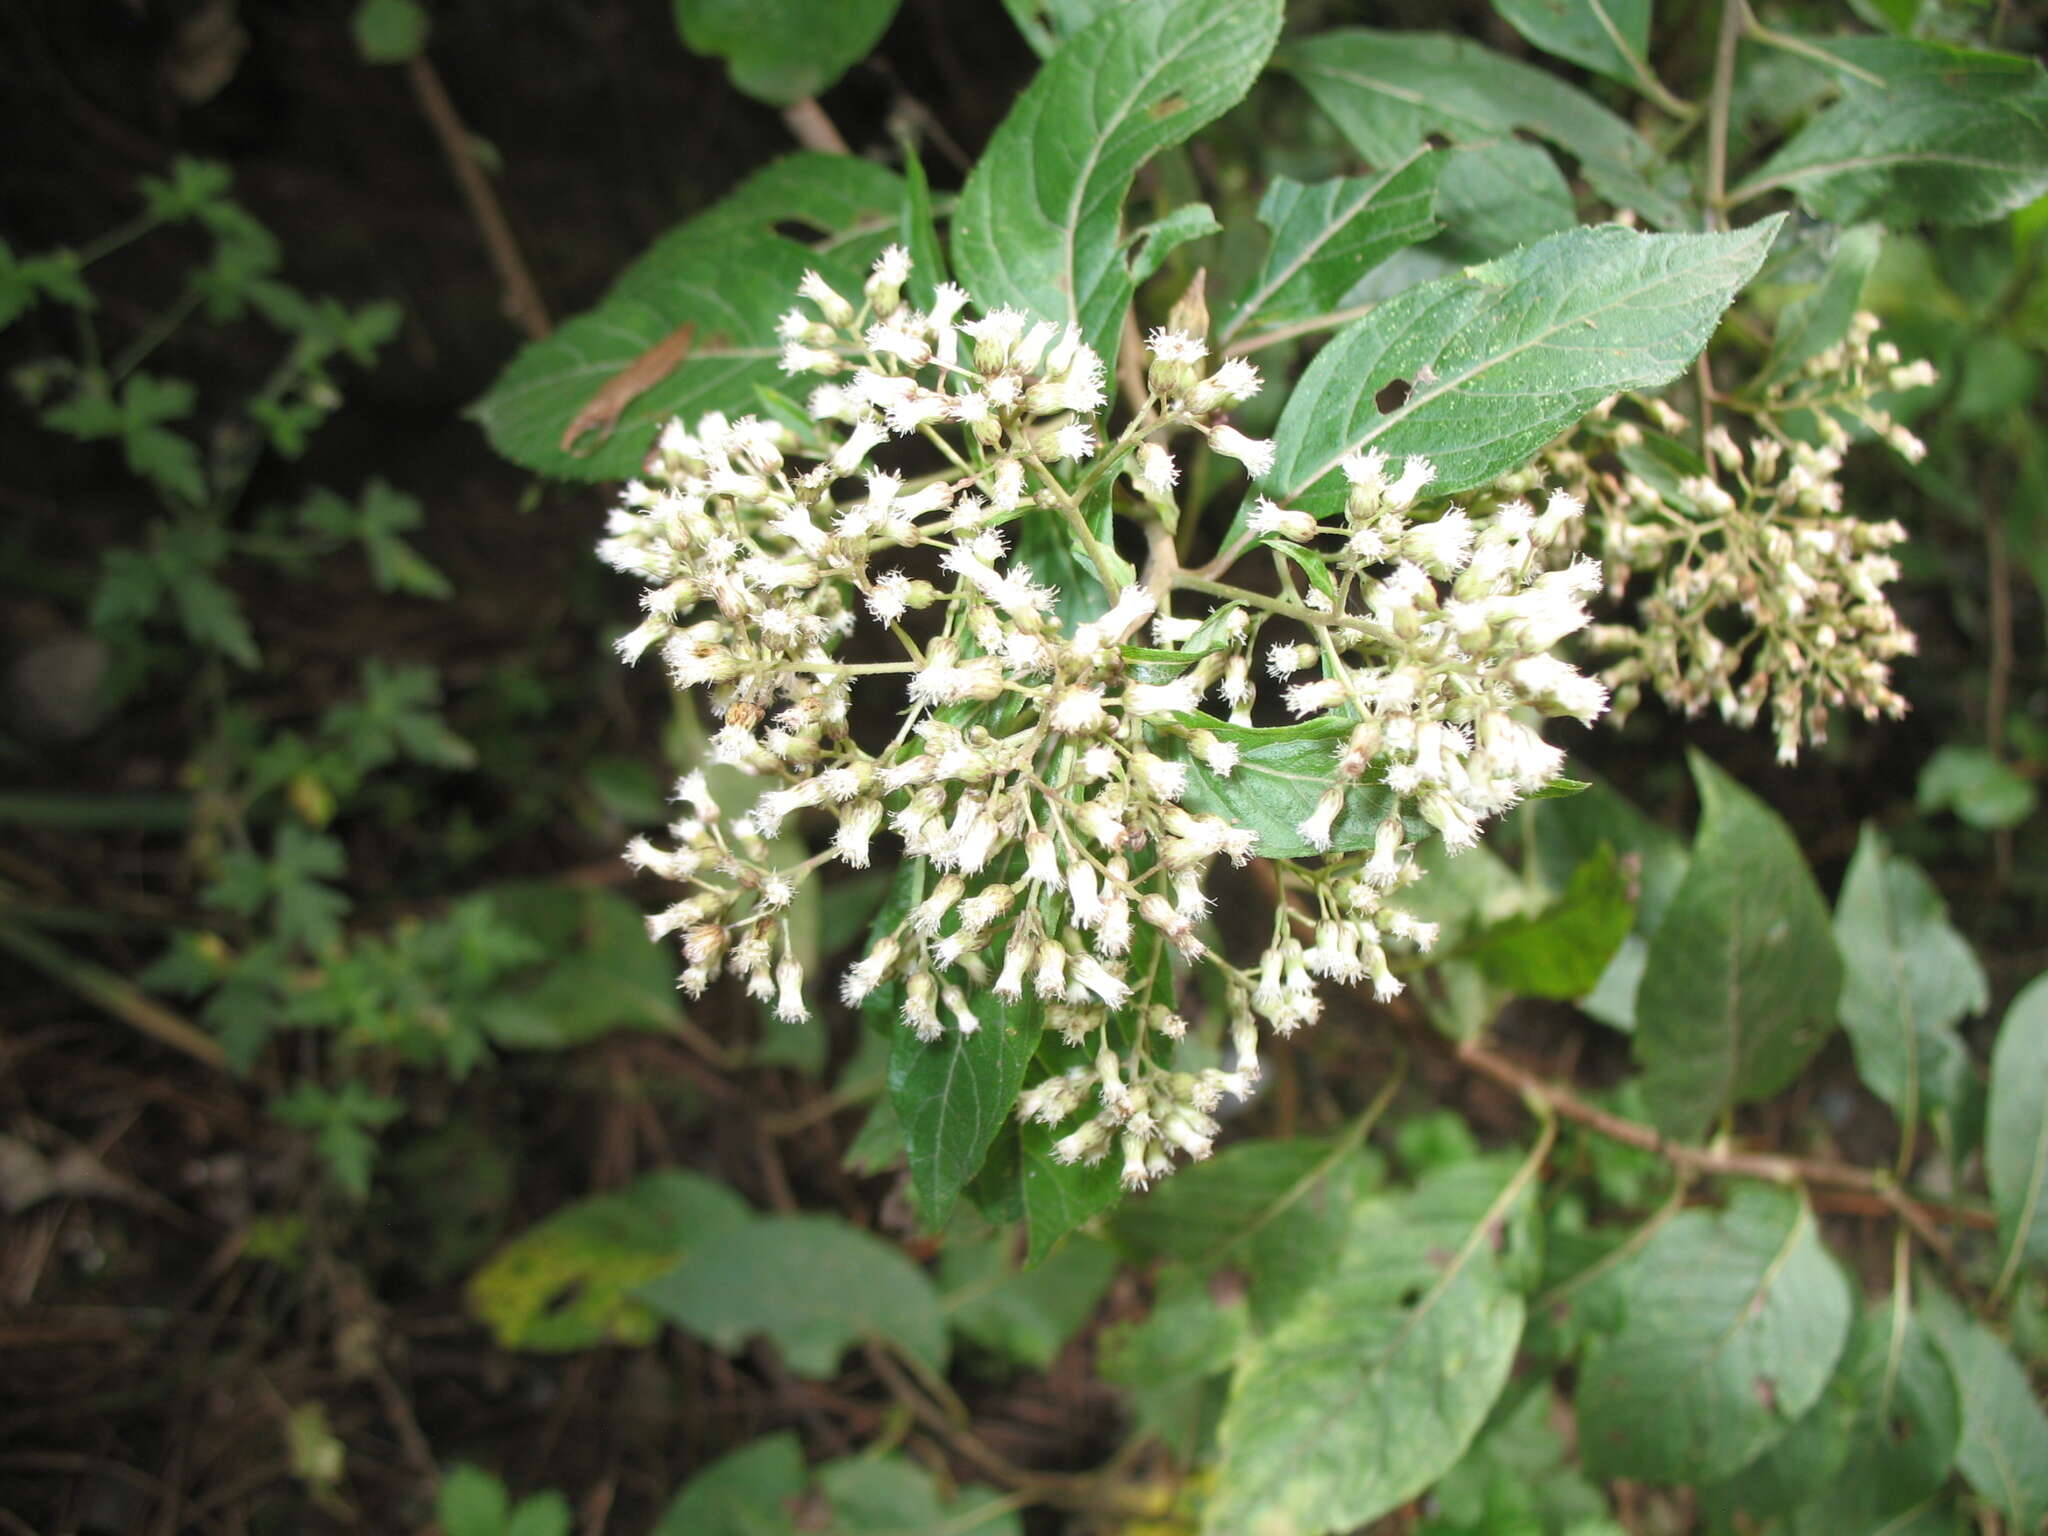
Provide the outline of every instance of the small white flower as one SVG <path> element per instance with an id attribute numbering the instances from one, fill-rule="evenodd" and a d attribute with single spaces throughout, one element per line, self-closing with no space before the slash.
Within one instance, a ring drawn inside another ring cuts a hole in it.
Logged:
<path id="1" fill-rule="evenodd" d="M 1318 531 L 1316 519 L 1308 512 L 1284 508 L 1261 495 L 1248 519 L 1248 526 L 1257 535 L 1278 535 L 1296 542 L 1307 542 L 1314 539 Z"/>
<path id="2" fill-rule="evenodd" d="M 1410 456 L 1404 461 L 1401 474 L 1386 490 L 1386 500 L 1395 508 L 1404 508 L 1410 505 L 1423 488 L 1436 478 L 1435 468 L 1428 459 L 1418 456 Z"/>
<path id="3" fill-rule="evenodd" d="M 886 283 L 899 288 L 908 277 L 912 268 L 912 260 L 906 248 L 899 244 L 891 244 L 885 248 L 873 263 L 872 272 L 874 277 Z"/>
<path id="4" fill-rule="evenodd" d="M 1209 439 L 1213 450 L 1242 462 L 1251 478 L 1261 478 L 1272 469 L 1276 455 L 1276 445 L 1272 440 L 1253 439 L 1227 424 L 1212 428 Z"/>
<path id="5" fill-rule="evenodd" d="M 1167 499 L 1179 481 L 1179 470 L 1170 452 L 1160 443 L 1149 441 L 1139 445 L 1128 473 L 1137 489 L 1148 497 Z"/>
<path id="6" fill-rule="evenodd" d="M 1343 809 L 1346 794 L 1342 788 L 1334 786 L 1323 791 L 1311 813 L 1298 824 L 1296 830 L 1307 843 L 1318 852 L 1325 851 L 1330 847 L 1334 822 Z"/>
<path id="7" fill-rule="evenodd" d="M 1053 457 L 1058 460 L 1085 460 L 1094 454 L 1097 445 L 1090 426 L 1080 422 L 1071 422 L 1058 429 L 1054 436 L 1054 448 Z"/>
<path id="8" fill-rule="evenodd" d="M 1262 379 L 1256 366 L 1241 358 L 1233 358 L 1224 362 L 1207 382 L 1209 388 L 1220 394 L 1228 405 L 1240 404 L 1256 396 L 1262 387 Z"/>
<path id="9" fill-rule="evenodd" d="M 1108 725 L 1108 716 L 1103 704 L 1104 694 L 1100 688 L 1069 687 L 1057 696 L 1048 717 L 1048 724 L 1053 731 L 1071 735 L 1096 734 Z"/>
<path id="10" fill-rule="evenodd" d="M 1146 345 L 1149 351 L 1162 362 L 1195 364 L 1206 358 L 1209 349 L 1204 341 L 1185 332 L 1160 327 L 1153 330 L 1147 338 Z"/>

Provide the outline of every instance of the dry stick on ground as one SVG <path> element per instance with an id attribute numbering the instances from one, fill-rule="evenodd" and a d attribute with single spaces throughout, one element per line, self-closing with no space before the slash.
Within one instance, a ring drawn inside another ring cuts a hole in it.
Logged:
<path id="1" fill-rule="evenodd" d="M 474 153 L 471 138 L 435 70 L 424 54 L 416 54 L 407 62 L 408 76 L 415 95 L 437 138 L 483 238 L 502 285 L 504 311 L 535 341 L 549 334 L 551 322 L 542 296 L 525 262 L 501 206 Z"/>
<path id="2" fill-rule="evenodd" d="M 69 951 L 32 930 L 0 919 L 0 945 L 144 1034 L 213 1068 L 226 1069 L 227 1055 L 218 1042 L 111 971 L 75 957 Z"/>

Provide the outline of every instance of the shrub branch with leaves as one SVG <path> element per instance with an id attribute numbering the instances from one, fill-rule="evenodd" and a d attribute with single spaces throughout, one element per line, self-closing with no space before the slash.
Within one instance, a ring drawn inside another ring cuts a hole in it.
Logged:
<path id="1" fill-rule="evenodd" d="M 1349 28 L 1285 40 L 1273 0 L 1136 0 L 1128 5 L 1011 5 L 1045 62 L 947 208 L 911 157 L 902 182 L 812 155 L 771 166 L 628 273 L 599 311 L 520 357 L 478 413 L 503 448 L 539 470 L 628 480 L 601 554 L 647 588 L 623 655 L 656 660 L 712 720 L 667 838 L 633 843 L 633 865 L 685 889 L 650 921 L 694 997 L 728 974 L 792 1028 L 826 1005 L 792 913 L 833 865 L 892 870 L 882 909 L 836 985 L 888 1060 L 888 1093 L 853 1152 L 872 1169 L 899 1143 L 925 1227 L 1020 1220 L 1033 1265 L 1090 1222 L 1157 1269 L 1153 1316 L 1119 1336 L 1105 1363 L 1214 1472 L 1196 1517 L 1207 1532 L 1301 1536 L 1360 1527 L 1436 1487 L 1428 1530 L 1597 1528 L 1602 1507 L 1479 1481 L 1552 1391 L 1516 1392 L 1511 1374 L 1574 1367 L 1580 1467 L 1590 1476 L 1691 1484 L 1714 1521 L 1867 1532 L 1943 1503 L 1951 1469 L 2027 1529 L 2048 1492 L 1990 1468 L 2048 1433 L 2006 1362 L 1978 1389 L 1963 1363 L 1999 1346 L 1905 1260 L 1915 1238 L 1962 1279 L 1943 1221 L 1998 1228 L 1997 1289 L 2039 1244 L 2010 1150 L 1992 1156 L 1997 1222 L 1907 1186 L 1969 1144 L 1954 1025 L 1985 993 L 1916 869 L 1867 837 L 1834 916 L 1779 817 L 1702 757 L 1692 763 L 1705 817 L 1690 850 L 1602 788 L 1580 797 L 1545 721 L 1618 721 L 1650 698 L 1747 727 L 1768 717 L 1782 763 L 1827 740 L 1837 716 L 1903 713 L 1892 664 L 1916 647 L 1891 598 L 1905 527 L 1859 511 L 1851 460 L 1869 439 L 1920 465 L 1904 405 L 1938 382 L 1862 306 L 1884 224 L 1993 221 L 2048 190 L 2047 85 L 2037 65 L 1918 38 L 1794 37 L 1723 6 L 1699 105 L 1658 80 L 1646 6 L 1498 6 L 1533 45 L 1610 78 L 1671 124 L 1664 148 L 1593 95 L 1464 39 Z M 1352 997 L 1428 1015 L 1468 1066 L 1520 1092 L 1542 1124 L 1530 1151 L 1482 1156 L 1460 1121 L 1403 1123 L 1396 1186 L 1365 1145 L 1395 1086 L 1330 1144 L 1248 1140 L 1210 1156 L 1284 1039 Z M 1123 217 L 1135 176 L 1251 91 L 1270 54 L 1368 173 L 1268 182 L 1224 211 L 1161 196 L 1135 230 Z M 1737 1109 L 1784 1092 L 1840 1022 L 1906 1132 L 1895 1172 L 1731 1147 Z M 1605 1104 L 1531 1072 L 1486 1043 L 1491 1016 L 1515 994 L 1573 1000 L 1630 1035 L 1641 1078 Z M 805 1303 L 744 1298 L 698 1253 L 641 1294 L 660 1315 L 715 1339 L 808 1340 Z M 1901 1222 L 1893 1294 L 1863 1317 L 1815 1217 L 1822 1191 L 1871 1197 Z M 581 463 L 556 444 L 596 352 L 628 370 L 673 332 L 710 338 L 665 362 Z M 1596 1187 L 1648 1220 L 1595 1226 L 1553 1159 L 1587 1131 Z M 1874 987 L 1865 970 L 1942 953 L 1949 985 Z M 1172 1379 L 1224 1394 L 1182 1422 L 1144 1394 Z M 844 1273 L 904 1287 L 894 1255 L 845 1244 Z M 1889 1411 L 1928 1453 L 1907 1469 L 1869 1438 Z M 1249 864 L 1270 918 L 1214 907 Z M 1823 1468 L 1884 1466 L 1826 1512 Z M 1779 296 L 1715 339 L 1722 317 L 1759 276 Z M 929 1376 L 933 1341 L 871 1317 Z M 1758 53 L 1799 79 L 1798 107 L 1781 110 Z M 806 1218 L 747 1218 L 768 1253 Z M 1991 1127 L 2029 1122 L 1996 1077 Z M 1711 1179 L 1738 1181 L 1721 1209 L 1688 1208 Z M 782 232 L 796 214 L 833 233 L 806 246 Z M 1521 872 L 1496 850 L 1515 807 Z M 745 1451 L 685 1491 L 729 1486 Z"/>

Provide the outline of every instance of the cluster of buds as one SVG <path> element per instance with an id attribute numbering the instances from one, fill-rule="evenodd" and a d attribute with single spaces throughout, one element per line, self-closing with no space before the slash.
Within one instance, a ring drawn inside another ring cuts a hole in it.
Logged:
<path id="1" fill-rule="evenodd" d="M 1871 344 L 1876 317 L 1860 313 L 1845 339 L 1747 402 L 1758 428 L 1744 445 L 1720 425 L 1705 434 L 1706 473 L 1690 472 L 1672 439 L 1689 432 L 1688 420 L 1660 399 L 1644 402 L 1650 428 L 1615 413 L 1611 400 L 1532 471 L 1502 483 L 1511 492 L 1532 474 L 1553 473 L 1584 485 L 1595 514 L 1590 532 L 1617 600 L 1638 576 L 1634 622 L 1594 626 L 1587 634 L 1592 650 L 1611 659 L 1603 670 L 1619 720 L 1639 705 L 1646 688 L 1689 716 L 1714 708 L 1725 719 L 1748 728 L 1768 711 L 1781 762 L 1795 762 L 1802 745 L 1825 743 L 1832 713 L 1850 709 L 1865 718 L 1903 715 L 1906 703 L 1891 685 L 1891 662 L 1916 648 L 1885 592 L 1900 570 L 1890 552 L 1906 535 L 1897 521 L 1866 521 L 1846 511 L 1840 474 L 1857 425 L 1914 462 L 1925 453 L 1918 439 L 1873 402 L 1877 394 L 1932 384 L 1931 365 L 1903 362 L 1890 343 Z M 1780 423 L 1793 415 L 1812 425 L 1819 442 L 1798 441 Z"/>
<path id="2" fill-rule="evenodd" d="M 1221 1098 L 1253 1091 L 1260 1025 L 1283 1035 L 1318 1016 L 1318 978 L 1399 992 L 1387 948 L 1435 937 L 1388 899 L 1419 876 L 1415 839 L 1437 829 L 1453 849 L 1471 846 L 1483 822 L 1554 776 L 1562 758 L 1528 724 L 1530 716 L 1599 714 L 1605 691 L 1549 653 L 1582 624 L 1598 569 L 1564 550 L 1577 503 L 1422 514 L 1431 466 L 1367 453 L 1344 461 L 1349 497 L 1332 524 L 1261 500 L 1237 554 L 1270 557 L 1280 592 L 1235 588 L 1157 560 L 1142 582 L 1126 579 L 1100 507 L 1173 526 L 1177 435 L 1263 475 L 1275 450 L 1224 419 L 1261 386 L 1241 359 L 1210 369 L 1197 307 L 1151 337 L 1145 396 L 1115 439 L 1104 439 L 1104 365 L 1079 332 L 1002 308 L 978 315 L 950 284 L 922 311 L 905 300 L 909 261 L 895 248 L 878 260 L 858 305 L 813 273 L 781 326 L 787 372 L 815 379 L 803 425 L 715 416 L 669 428 L 614 514 L 600 554 L 646 584 L 645 619 L 619 646 L 627 659 L 659 654 L 678 688 L 704 690 L 717 721 L 711 758 L 764 782 L 750 804 L 722 815 L 697 774 L 678 787 L 691 814 L 671 827 L 672 849 L 635 842 L 633 862 L 692 891 L 650 924 L 683 944 L 683 987 L 697 993 L 728 968 L 792 1019 L 807 1007 L 784 916 L 800 884 L 831 860 L 865 868 L 885 837 L 901 846 L 900 910 L 842 975 L 844 1000 L 889 1008 L 924 1042 L 1005 1025 L 1007 1009 L 1034 1008 L 1082 1064 L 1026 1086 L 1017 1113 L 1068 1130 L 1053 1143 L 1059 1159 L 1093 1162 L 1116 1153 L 1134 1187 L 1211 1148 Z M 1280 732 L 1297 780 L 1303 726 L 1323 744 L 1324 781 L 1283 849 L 1227 814 L 1231 776 L 1258 770 L 1277 733 L 1253 722 L 1261 656 L 1296 727 Z M 1272 854 L 1291 900 L 1262 955 L 1234 965 L 1208 919 L 1211 867 Z M 1191 966 L 1213 967 L 1224 982 L 1230 1069 L 1175 1070 L 1181 984 Z M 855 737 L 854 685 L 903 689 L 892 739 L 871 749 Z M 1058 591 L 1019 552 L 1049 525 L 1076 575 Z M 1305 560 L 1328 576 L 1300 595 L 1293 574 Z M 896 659 L 854 662 L 872 632 Z M 790 858 L 791 835 L 809 832 L 820 851 Z"/>

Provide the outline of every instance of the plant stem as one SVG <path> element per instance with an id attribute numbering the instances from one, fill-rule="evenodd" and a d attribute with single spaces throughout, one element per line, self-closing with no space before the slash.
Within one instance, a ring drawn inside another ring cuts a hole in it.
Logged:
<path id="1" fill-rule="evenodd" d="M 422 52 L 407 62 L 408 77 L 416 97 L 435 134 L 482 237 L 502 287 L 504 312 L 532 339 L 542 339 L 552 330 L 548 312 L 498 199 L 475 156 L 470 135 L 432 64 Z"/>
<path id="2" fill-rule="evenodd" d="M 1710 93 L 1705 202 L 1709 228 L 1726 228 L 1728 142 L 1733 84 L 1737 50 L 1742 33 L 1743 0 L 1722 0 L 1713 78 Z"/>
<path id="3" fill-rule="evenodd" d="M 117 384 L 137 368 L 189 318 L 202 302 L 202 295 L 195 290 L 186 294 L 156 317 L 112 363 L 108 371 L 109 384 Z"/>
<path id="4" fill-rule="evenodd" d="M 1741 3 L 1742 35 L 1756 42 L 1810 59 L 1830 69 L 1850 74 L 1866 84 L 1883 85 L 1883 77 L 1846 61 L 1802 38 L 1778 32 L 1761 23 L 1746 3 Z"/>
<path id="5" fill-rule="evenodd" d="M 1190 589 L 1246 603 L 1315 627 L 1328 628 L 1346 627 L 1343 616 L 1315 611 L 1300 604 L 1209 578 L 1197 572 L 1182 570 L 1174 575 L 1171 585 L 1177 589 Z"/>
<path id="6" fill-rule="evenodd" d="M 1057 480 L 1049 469 L 1035 453 L 1027 453 L 1024 460 L 1035 468 L 1054 492 L 1058 505 L 1069 528 L 1082 545 L 1094 567 L 1104 590 L 1114 596 L 1112 585 L 1118 559 L 1103 546 L 1088 524 L 1086 516 L 1074 499 Z"/>
<path id="7" fill-rule="evenodd" d="M 851 153 L 849 145 L 815 98 L 805 97 L 783 109 L 783 120 L 795 138 L 807 149 L 818 152 L 843 156 Z"/>
<path id="8" fill-rule="evenodd" d="M 1369 313 L 1376 307 L 1376 303 L 1367 303 L 1346 309 L 1334 311 L 1240 338 L 1228 344 L 1223 350 L 1224 357 L 1237 357 L 1304 336 L 1340 327 Z"/>

